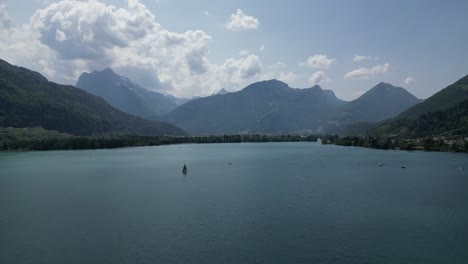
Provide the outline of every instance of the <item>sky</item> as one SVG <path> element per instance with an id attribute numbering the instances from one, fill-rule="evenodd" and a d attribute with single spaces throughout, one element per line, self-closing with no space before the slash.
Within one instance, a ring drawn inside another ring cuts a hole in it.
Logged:
<path id="1" fill-rule="evenodd" d="M 79 1 L 59 0 L 0 0 L 0 58 L 14 64 L 38 71 L 52 81 L 65 84 L 74 84 L 81 73 L 104 69 L 108 67 L 146 88 L 180 97 L 207 96 L 223 88 L 229 91 L 236 91 L 253 82 L 269 79 L 280 79 L 294 88 L 307 88 L 317 84 L 323 88 L 333 90 L 338 97 L 345 100 L 355 99 L 381 81 L 403 87 L 419 98 L 426 98 L 468 74 L 468 0 L 449 1 L 318 0 L 250 0 L 226 1 L 204 0 L 86 0 Z"/>

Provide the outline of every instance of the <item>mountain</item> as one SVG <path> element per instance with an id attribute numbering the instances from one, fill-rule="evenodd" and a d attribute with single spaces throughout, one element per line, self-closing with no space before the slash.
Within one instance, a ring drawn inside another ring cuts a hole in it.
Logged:
<path id="1" fill-rule="evenodd" d="M 343 134 L 347 131 L 358 131 L 363 127 L 367 128 L 376 127 L 371 123 L 394 117 L 405 110 L 421 101 L 401 87 L 396 87 L 386 83 L 380 83 L 354 101 L 346 102 L 338 99 L 332 91 L 322 89 L 319 85 L 306 89 L 295 89 L 280 81 L 271 80 L 252 84 L 240 91 L 226 94 L 218 94 L 193 100 L 177 108 L 168 115 L 166 120 L 180 126 L 188 132 L 194 134 L 222 134 L 245 133 L 336 133 Z"/>
<path id="2" fill-rule="evenodd" d="M 414 106 L 422 101 L 401 87 L 396 87 L 387 83 L 381 82 L 358 98 L 346 104 L 340 112 L 337 118 L 341 121 L 347 121 L 352 123 L 359 122 L 369 122 L 367 123 L 377 122 L 394 117 L 410 107 Z"/>
<path id="3" fill-rule="evenodd" d="M 104 98 L 109 104 L 127 113 L 147 119 L 157 119 L 171 111 L 179 105 L 172 99 L 162 94 L 142 88 L 139 86 L 133 83 L 128 79 L 117 74 L 109 68 L 102 71 L 95 71 L 91 73 L 83 73 L 79 78 L 76 84 L 77 87 L 97 96 Z"/>
<path id="4" fill-rule="evenodd" d="M 230 93 L 230 92 L 226 90 L 223 88 L 221 88 L 217 93 L 212 93 L 210 96 L 218 95 L 222 95 Z M 194 99 L 203 98 L 200 96 L 196 96 L 192 98 L 192 100 Z"/>
<path id="5" fill-rule="evenodd" d="M 400 118 L 416 119 L 423 114 L 448 109 L 455 106 L 460 103 L 468 99 L 468 76 L 465 76 L 451 85 L 440 91 L 424 101 L 425 102 L 408 109 L 402 113 L 399 117 Z"/>
<path id="6" fill-rule="evenodd" d="M 307 133 L 315 133 L 322 132 L 325 126 L 329 126 L 328 122 L 337 108 L 345 104 L 345 102 L 337 98 L 332 91 L 322 90 L 318 85 L 307 89 L 293 89 L 283 82 L 275 80 L 253 83 L 240 91 L 221 95 L 215 95 L 197 99 L 180 106 L 170 113 L 166 120 L 181 127 L 191 134 L 223 134 L 246 133 L 292 133 L 296 132 Z"/>
<path id="7" fill-rule="evenodd" d="M 443 135 L 468 135 L 468 75 L 451 85 L 440 91 L 423 102 L 412 107 L 403 112 L 394 119 L 384 122 L 372 131 L 372 134 L 381 136 L 388 135 L 403 137 L 419 137 Z"/>
<path id="8" fill-rule="evenodd" d="M 19 128 L 30 127 L 41 127 L 45 129 L 76 135 L 126 134 L 145 135 L 181 135 L 185 132 L 170 124 L 145 120 L 120 111 L 108 104 L 103 99 L 71 86 L 58 84 L 50 82 L 39 73 L 20 67 L 14 66 L 0 59 L 0 127 L 15 127 Z"/>
<path id="9" fill-rule="evenodd" d="M 217 95 L 222 95 L 227 94 L 230 92 L 228 91 L 223 88 L 222 88 L 218 91 Z"/>
<path id="10" fill-rule="evenodd" d="M 172 101 L 178 106 L 186 103 L 192 99 L 185 98 L 182 98 L 176 97 L 172 95 L 168 95 L 170 94 L 166 95 L 164 95 Z"/>

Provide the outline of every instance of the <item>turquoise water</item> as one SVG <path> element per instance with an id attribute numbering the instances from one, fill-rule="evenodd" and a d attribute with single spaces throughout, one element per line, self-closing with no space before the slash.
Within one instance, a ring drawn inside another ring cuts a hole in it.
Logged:
<path id="1" fill-rule="evenodd" d="M 256 144 L 227 144 L 181 145 L 104 150 L 0 153 L 0 263 L 237 263 L 468 263 L 468 170 L 459 170 L 460 166 L 468 169 L 468 154 L 387 151 L 335 146 L 322 146 L 316 143 L 260 143 Z M 180 173 L 184 162 L 188 168 L 187 176 Z"/>

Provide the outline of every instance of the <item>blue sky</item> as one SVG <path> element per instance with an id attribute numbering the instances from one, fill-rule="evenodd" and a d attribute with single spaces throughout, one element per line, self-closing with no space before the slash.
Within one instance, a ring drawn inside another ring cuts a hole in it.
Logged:
<path id="1" fill-rule="evenodd" d="M 352 100 L 381 81 L 404 87 L 420 98 L 426 98 L 460 78 L 468 74 L 468 15 L 468 1 L 222 1 L 142 0 L 138 1 L 108 0 L 80 1 L 83 5 L 43 0 L 0 0 L 3 6 L 2 16 L 11 22 L 3 28 L 0 57 L 14 63 L 37 70 L 54 81 L 73 84 L 81 71 L 100 70 L 108 66 L 148 88 L 181 96 L 208 95 L 224 86 L 233 92 L 254 81 L 272 78 L 282 79 L 293 87 L 306 88 L 317 83 L 325 89 L 332 89 L 341 99 Z M 84 31 L 79 25 L 84 17 L 90 29 Z M 141 27 L 152 27 L 152 30 L 134 29 L 133 21 Z M 89 18 L 90 14 L 101 13 L 102 17 Z M 34 15 L 39 9 L 43 9 L 42 16 Z M 19 54 L 23 47 L 29 51 Z M 72 41 L 79 39 L 78 45 Z M 132 30 L 139 31 L 136 36 Z"/>

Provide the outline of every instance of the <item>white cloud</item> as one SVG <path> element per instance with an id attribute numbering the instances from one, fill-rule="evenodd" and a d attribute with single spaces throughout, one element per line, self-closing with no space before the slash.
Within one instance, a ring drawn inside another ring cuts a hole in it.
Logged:
<path id="1" fill-rule="evenodd" d="M 301 76 L 293 72 L 287 71 L 286 72 L 286 68 L 289 66 L 285 63 L 280 61 L 277 61 L 277 62 L 267 67 L 268 71 L 264 72 L 260 77 L 261 80 L 265 80 L 276 79 L 284 82 L 289 84 L 290 85 L 297 81 Z"/>
<path id="2" fill-rule="evenodd" d="M 0 28 L 0 56 L 10 62 L 39 71 L 54 82 L 73 84 L 81 73 L 112 67 L 115 71 L 148 88 L 179 96 L 208 95 L 223 87 L 233 91 L 261 78 L 264 70 L 260 58 L 253 54 L 241 59 L 230 58 L 220 64 L 211 63 L 207 57 L 211 37 L 202 30 L 193 30 L 179 33 L 169 31 L 156 22 L 155 16 L 146 7 L 137 0 L 128 0 L 127 6 L 120 8 L 102 3 L 97 0 L 83 1 L 63 1 L 51 4 L 35 13 L 28 24 L 20 26 L 12 26 L 8 33 Z"/>
<path id="3" fill-rule="evenodd" d="M 265 47 L 265 46 L 266 45 L 262 44 L 259 49 L 260 51 L 264 51 Z"/>
<path id="4" fill-rule="evenodd" d="M 292 72 L 285 72 L 281 71 L 279 72 L 268 72 L 262 75 L 261 78 L 262 80 L 266 80 L 275 79 L 282 81 L 288 84 L 290 84 L 296 81 L 299 77 L 298 75 Z"/>
<path id="5" fill-rule="evenodd" d="M 238 53 L 242 56 L 245 56 L 249 54 L 250 52 L 247 50 L 242 50 Z"/>
<path id="6" fill-rule="evenodd" d="M 407 77 L 404 81 L 405 84 L 407 85 L 411 85 L 415 83 L 415 79 L 412 77 Z"/>
<path id="7" fill-rule="evenodd" d="M 232 58 L 226 60 L 222 67 L 227 72 L 236 78 L 241 79 L 245 79 L 250 78 L 262 72 L 263 70 L 263 66 L 260 59 L 257 55 L 250 55 L 245 58 L 243 58 L 236 60 Z"/>
<path id="8" fill-rule="evenodd" d="M 232 14 L 230 18 L 229 22 L 226 23 L 225 27 L 228 29 L 235 31 L 241 31 L 253 29 L 257 29 L 259 27 L 260 23 L 258 19 L 252 16 L 249 16 L 243 13 L 242 9 L 237 9 L 236 13 Z"/>
<path id="9" fill-rule="evenodd" d="M 202 75 L 199 79 L 206 87 L 210 87 L 210 89 L 206 88 L 205 90 L 210 92 L 204 92 L 203 95 L 208 95 L 218 91 L 220 86 L 231 91 L 236 91 L 244 87 L 253 82 L 263 79 L 264 68 L 260 59 L 257 55 L 250 54 L 246 57 L 238 59 L 230 58 L 228 59 L 221 65 L 210 64 L 209 69 L 207 74 Z M 199 93 L 194 95 L 199 95 Z"/>
<path id="10" fill-rule="evenodd" d="M 360 61 L 373 59 L 373 57 L 371 56 L 366 56 L 354 55 L 353 61 L 355 62 Z"/>
<path id="11" fill-rule="evenodd" d="M 384 73 L 388 72 L 390 66 L 387 62 L 383 65 L 378 65 L 371 68 L 362 68 L 354 70 L 345 74 L 344 77 L 346 79 L 363 80 L 363 79 L 367 80 L 368 79 L 372 76 L 376 74 Z"/>
<path id="12" fill-rule="evenodd" d="M 328 77 L 324 71 L 317 71 L 309 77 L 309 83 L 313 84 L 314 85 L 318 84 L 318 85 L 331 82 L 331 78 Z"/>
<path id="13" fill-rule="evenodd" d="M 299 76 L 296 74 L 292 72 L 279 72 L 278 75 L 277 79 L 289 84 L 290 84 L 298 79 Z"/>
<path id="14" fill-rule="evenodd" d="M 301 63 L 301 65 L 319 69 L 326 69 L 330 68 L 330 67 L 335 60 L 335 59 L 328 58 L 328 56 L 324 54 L 317 54 L 313 56 L 310 56 L 305 63 Z"/>
<path id="15" fill-rule="evenodd" d="M 279 69 L 286 68 L 287 66 L 287 64 L 283 62 L 279 61 L 274 64 L 268 67 L 274 69 Z"/>
<path id="16" fill-rule="evenodd" d="M 11 19 L 10 18 L 7 13 L 6 8 L 6 4 L 5 6 L 6 0 L 0 0 L 0 30 L 7 29 L 9 29 L 12 25 Z"/>

